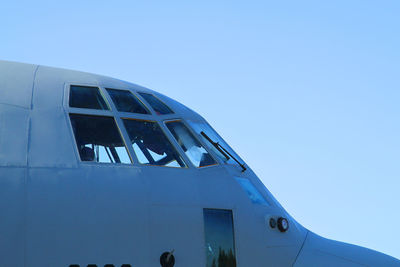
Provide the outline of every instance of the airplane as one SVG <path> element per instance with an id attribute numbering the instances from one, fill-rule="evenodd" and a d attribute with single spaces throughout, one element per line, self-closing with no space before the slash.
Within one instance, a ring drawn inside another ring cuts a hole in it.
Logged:
<path id="1" fill-rule="evenodd" d="M 184 105 L 164 95 L 135 84 L 99 75 L 38 65 L 0 61 L 0 267 L 217 267 L 265 267 L 269 266 L 320 267 L 400 266 L 400 260 L 369 249 L 324 238 L 305 228 L 287 213 L 248 165 L 221 137 L 203 117 Z"/>

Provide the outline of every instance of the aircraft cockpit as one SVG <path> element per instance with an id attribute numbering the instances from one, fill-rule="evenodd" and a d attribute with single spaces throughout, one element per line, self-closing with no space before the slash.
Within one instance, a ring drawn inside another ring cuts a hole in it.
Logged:
<path id="1" fill-rule="evenodd" d="M 137 164 L 181 168 L 195 167 L 200 168 L 214 166 L 221 164 L 237 164 L 246 170 L 242 161 L 218 134 L 204 121 L 199 121 L 177 117 L 173 110 L 154 94 L 124 90 L 94 86 L 69 85 L 68 112 L 80 160 L 86 162 L 121 164 Z"/>
<path id="2" fill-rule="evenodd" d="M 206 121 L 203 117 L 184 105 L 159 93 L 134 84 L 100 75 L 41 66 L 0 61 L 0 202 L 2 218 L 0 222 L 0 266 L 33 267 L 41 266 L 98 267 L 135 267 L 139 266 L 160 267 L 184 266 L 209 267 L 278 266 L 400 266 L 398 261 L 378 252 L 322 238 L 306 229 L 287 213 L 256 175 Z"/>

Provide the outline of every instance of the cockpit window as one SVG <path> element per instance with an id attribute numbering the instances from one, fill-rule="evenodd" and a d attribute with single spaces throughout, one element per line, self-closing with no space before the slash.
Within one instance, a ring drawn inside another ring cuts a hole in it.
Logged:
<path id="1" fill-rule="evenodd" d="M 165 104 L 160 100 L 153 95 L 152 94 L 144 93 L 139 93 L 149 104 L 158 115 L 173 114 L 173 111 Z"/>
<path id="2" fill-rule="evenodd" d="M 110 109 L 105 100 L 101 94 L 98 87 L 78 86 L 73 85 L 70 87 L 69 104 L 70 107 L 78 108 L 82 108 L 102 110 L 108 110 Z"/>
<path id="3" fill-rule="evenodd" d="M 203 167 L 217 164 L 216 162 L 207 151 L 193 135 L 185 125 L 180 121 L 170 121 L 165 123 L 166 125 L 191 162 L 192 162 L 194 166 L 199 167 Z"/>
<path id="4" fill-rule="evenodd" d="M 110 89 L 106 89 L 109 94 L 111 97 L 118 111 L 122 112 L 126 112 L 144 114 L 150 114 L 150 113 L 144 105 L 137 98 L 137 97 L 133 95 L 130 91 L 122 90 Z"/>
<path id="5" fill-rule="evenodd" d="M 81 160 L 88 162 L 113 163 L 123 163 L 130 164 L 131 160 L 116 124 L 114 119 L 111 117 L 86 115 L 70 114 L 70 118 Z"/>
<path id="6" fill-rule="evenodd" d="M 186 167 L 186 165 L 181 157 L 174 148 L 157 123 L 153 121 L 138 120 L 130 119 L 122 119 L 128 134 L 134 151 L 140 163 L 145 164 L 172 167 Z"/>
<path id="7" fill-rule="evenodd" d="M 209 148 L 222 160 L 227 163 L 234 164 L 236 164 L 234 158 L 239 159 L 241 159 L 216 132 L 210 127 L 207 123 L 203 122 L 188 121 L 188 123 L 193 129 L 204 141 L 204 142 L 207 146 Z M 218 145 L 223 147 L 223 149 L 217 149 L 217 147 L 211 144 L 209 140 L 205 137 L 209 137 L 213 142 L 220 144 Z M 202 135 L 201 132 L 203 132 L 207 135 Z M 232 156 L 227 156 L 230 154 Z M 225 149 L 226 151 L 223 150 Z"/>

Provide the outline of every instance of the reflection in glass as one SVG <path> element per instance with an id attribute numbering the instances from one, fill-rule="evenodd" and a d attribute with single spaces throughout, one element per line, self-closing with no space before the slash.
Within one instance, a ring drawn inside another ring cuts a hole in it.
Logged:
<path id="1" fill-rule="evenodd" d="M 70 118 L 79 152 L 82 161 L 87 161 L 105 163 L 131 163 L 131 161 L 126 148 L 116 124 L 112 117 L 108 117 L 84 115 L 70 114 Z"/>
<path id="2" fill-rule="evenodd" d="M 222 160 L 227 163 L 234 164 L 236 165 L 236 162 L 230 157 L 229 161 L 218 149 L 207 141 L 204 136 L 200 134 L 202 131 L 215 142 L 216 142 L 223 146 L 229 153 L 235 157 L 235 158 L 240 159 L 240 158 L 229 146 L 207 123 L 203 122 L 201 122 L 187 121 L 194 131 L 195 132 L 204 140 L 204 142 L 207 146 L 209 148 Z"/>
<path id="3" fill-rule="evenodd" d="M 198 167 L 202 167 L 216 164 L 215 160 L 211 156 L 181 121 L 173 121 L 165 123 L 168 128 L 187 156 L 193 164 L 194 166 Z"/>
<path id="4" fill-rule="evenodd" d="M 171 114 L 174 112 L 165 104 L 160 100 L 153 95 L 152 94 L 144 93 L 139 93 L 149 104 L 158 115 Z"/>
<path id="5" fill-rule="evenodd" d="M 235 177 L 236 181 L 239 183 L 242 188 L 247 194 L 252 203 L 264 205 L 268 205 L 268 203 L 265 199 L 261 194 L 248 179 L 245 178 Z"/>
<path id="6" fill-rule="evenodd" d="M 80 86 L 76 86 L 72 85 L 70 88 L 69 105 L 70 107 L 81 108 L 93 109 L 104 110 L 109 110 L 109 108 L 99 90 L 100 89 L 96 87 Z"/>
<path id="7" fill-rule="evenodd" d="M 235 247 L 234 238 L 234 232 L 232 210 L 210 209 L 204 209 L 203 211 L 205 232 L 206 260 L 206 267 L 236 267 Z"/>
<path id="8" fill-rule="evenodd" d="M 157 123 L 152 121 L 139 120 L 127 119 L 123 119 L 124 124 L 132 144 L 133 149 L 140 163 L 144 164 L 173 167 L 185 167 L 186 165 L 181 157 L 174 148 Z"/>
<path id="9" fill-rule="evenodd" d="M 126 112 L 144 114 L 149 114 L 148 110 L 146 108 L 131 92 L 126 90 L 106 89 L 109 94 L 111 97 L 118 111 L 122 112 Z"/>

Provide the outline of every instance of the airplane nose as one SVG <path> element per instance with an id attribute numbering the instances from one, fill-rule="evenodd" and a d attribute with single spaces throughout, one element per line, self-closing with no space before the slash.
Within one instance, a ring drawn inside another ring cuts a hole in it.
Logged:
<path id="1" fill-rule="evenodd" d="M 359 267 L 363 266 L 374 267 L 400 267 L 400 260 L 394 258 L 385 254 L 366 248 L 327 239 L 319 236 L 311 232 L 308 232 L 305 242 L 293 266 L 296 267 L 317 267 L 321 266 L 328 267 L 335 267 L 339 266 L 344 267 Z"/>

